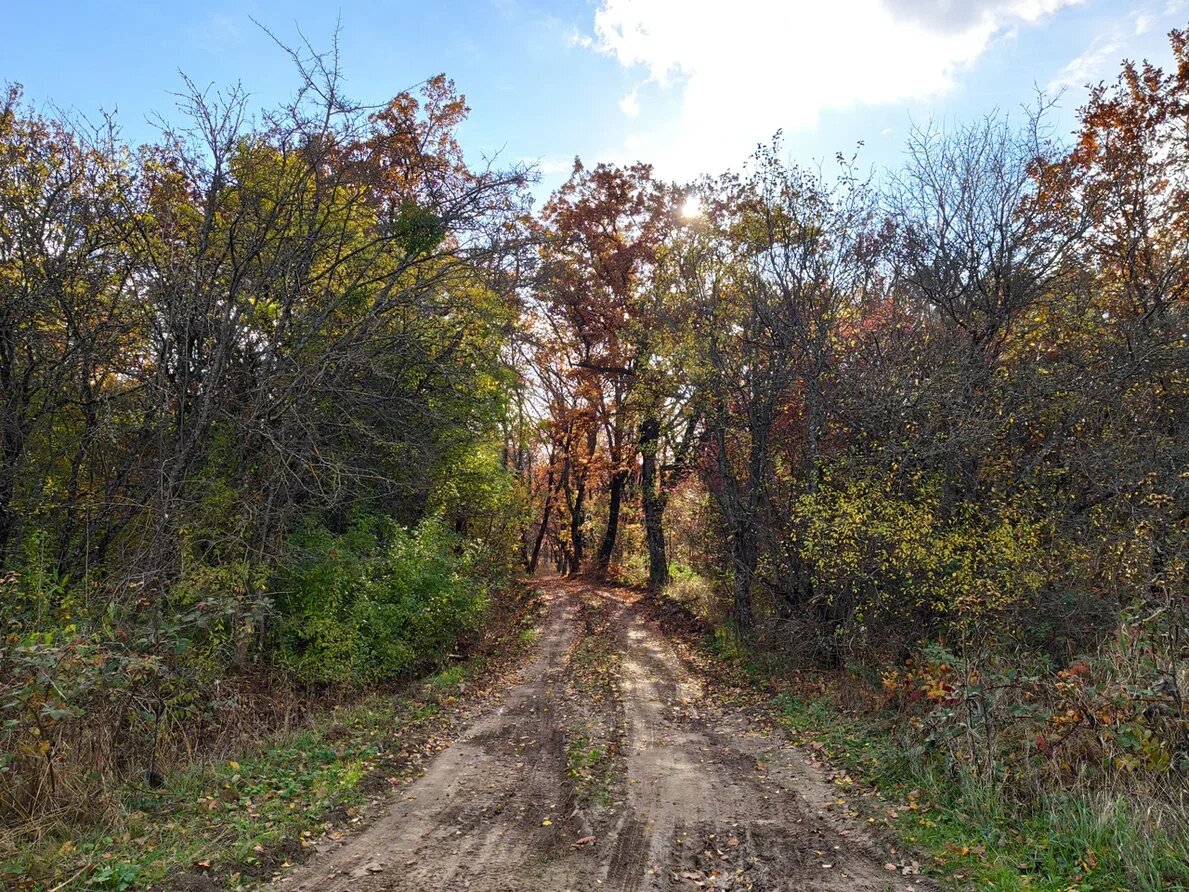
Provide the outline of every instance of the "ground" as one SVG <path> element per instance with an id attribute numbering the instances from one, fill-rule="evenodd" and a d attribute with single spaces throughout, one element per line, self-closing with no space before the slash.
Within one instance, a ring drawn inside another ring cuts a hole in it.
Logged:
<path id="1" fill-rule="evenodd" d="M 397 794 L 386 812 L 357 834 L 321 845 L 320 854 L 275 882 L 284 892 L 380 892 L 384 890 L 482 890 L 486 892 L 588 890 L 925 890 L 928 882 L 893 869 L 888 842 L 867 834 L 865 825 L 839 804 L 838 794 L 816 763 L 743 704 L 715 694 L 712 683 L 658 623 L 656 605 L 630 590 L 587 582 L 552 580 L 544 585 L 545 610 L 536 651 L 498 700 L 488 703 L 457 741 L 434 758 L 421 777 Z"/>

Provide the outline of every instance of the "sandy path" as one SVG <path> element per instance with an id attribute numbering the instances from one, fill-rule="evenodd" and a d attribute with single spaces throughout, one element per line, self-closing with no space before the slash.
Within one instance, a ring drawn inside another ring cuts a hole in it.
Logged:
<path id="1" fill-rule="evenodd" d="M 879 851 L 862 831 L 820 808 L 836 794 L 799 751 L 776 739 L 753 731 L 746 716 L 713 702 L 658 628 L 637 609 L 630 592 L 555 581 L 546 587 L 546 614 L 535 659 L 523 669 L 499 705 L 476 720 L 457 742 L 432 760 L 424 775 L 397 796 L 386 816 L 277 882 L 293 892 L 507 890 L 684 890 L 707 889 L 804 890 L 923 890 L 930 885 L 886 871 Z M 622 651 L 620 687 L 626 746 L 618 761 L 620 797 L 595 824 L 595 841 L 573 847 L 591 828 L 571 807 L 564 722 L 567 655 L 579 631 L 578 598 L 602 600 L 613 616 L 612 635 Z"/>

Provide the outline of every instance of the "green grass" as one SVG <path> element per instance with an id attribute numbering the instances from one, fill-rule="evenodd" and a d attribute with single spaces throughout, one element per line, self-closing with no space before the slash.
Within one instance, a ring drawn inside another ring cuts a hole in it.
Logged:
<path id="1" fill-rule="evenodd" d="M 540 629 L 536 627 L 529 627 L 521 630 L 519 634 L 519 640 L 522 645 L 527 646 L 534 644 L 540 636 Z"/>
<path id="2" fill-rule="evenodd" d="M 427 684 L 434 689 L 442 691 L 450 691 L 456 689 L 466 681 L 473 673 L 473 667 L 461 662 L 441 671 L 427 680 Z"/>
<path id="3" fill-rule="evenodd" d="M 409 729 L 431 717 L 438 707 L 408 699 L 375 696 L 357 705 L 325 714 L 313 726 L 239 760 L 204 766 L 173 776 L 159 791 L 125 789 L 118 832 L 98 832 L 66 839 L 52 836 L 5 853 L 0 882 L 32 889 L 51 888 L 73 876 L 63 889 L 124 890 L 169 883 L 168 876 L 180 869 L 208 870 L 230 889 L 256 875 L 266 877 L 290 855 L 327 829 L 331 812 L 356 806 L 365 798 L 362 784 L 396 729 Z"/>
<path id="4" fill-rule="evenodd" d="M 713 654 L 721 660 L 734 665 L 755 668 L 755 653 L 749 649 L 743 639 L 731 629 L 726 627 L 717 627 L 710 642 L 710 648 Z"/>
<path id="5" fill-rule="evenodd" d="M 591 807 L 602 807 L 610 803 L 613 778 L 613 767 L 607 751 L 596 743 L 582 736 L 576 736 L 569 741 L 566 751 L 567 772 L 572 782 L 575 800 L 584 806 Z"/>
<path id="6" fill-rule="evenodd" d="M 881 815 L 905 841 L 932 855 L 934 868 L 956 888 L 1038 892 L 1161 892 L 1189 888 L 1189 835 L 1157 829 L 1121 797 L 1072 791 L 1040 794 L 1025 804 L 994 782 L 972 776 L 967 771 L 947 772 L 941 760 L 900 740 L 895 733 L 875 720 L 845 716 L 826 701 L 782 695 L 775 700 L 785 725 L 804 743 L 816 744 L 830 761 L 883 793 L 888 807 Z"/>

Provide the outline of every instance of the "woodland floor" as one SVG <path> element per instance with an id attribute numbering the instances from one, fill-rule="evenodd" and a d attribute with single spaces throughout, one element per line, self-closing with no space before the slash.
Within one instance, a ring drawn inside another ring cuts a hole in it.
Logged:
<path id="1" fill-rule="evenodd" d="M 274 883 L 287 892 L 378 892 L 382 890 L 682 890 L 691 889 L 816 890 L 932 890 L 930 882 L 894 869 L 891 843 L 868 833 L 809 753 L 794 746 L 747 701 L 724 693 L 664 621 L 663 609 L 634 591 L 586 582 L 551 580 L 544 584 L 545 607 L 537 646 L 500 696 L 486 703 L 463 732 L 361 832 L 320 846 L 320 853 Z"/>

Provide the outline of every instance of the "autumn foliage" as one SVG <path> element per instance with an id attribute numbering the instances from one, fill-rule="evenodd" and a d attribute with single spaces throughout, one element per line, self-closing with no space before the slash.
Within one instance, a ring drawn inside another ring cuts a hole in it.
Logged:
<path id="1" fill-rule="evenodd" d="M 787 163 L 779 144 L 759 150 L 743 171 L 667 190 L 645 168 L 576 170 L 542 214 L 541 276 L 534 285 L 526 385 L 541 394 L 535 444 L 521 464 L 536 512 L 530 534 L 561 573 L 596 568 L 680 598 L 743 642 L 794 669 L 830 670 L 849 691 L 842 700 L 893 711 L 927 753 L 1018 801 L 1032 801 L 1040 790 L 1082 785 L 1154 798 L 1163 827 L 1177 823 L 1189 761 L 1186 551 L 1189 267 L 1187 261 L 1189 50 L 1185 33 L 1172 33 L 1172 69 L 1127 63 L 1116 82 L 1093 88 L 1070 145 L 1052 137 L 1043 107 L 1020 124 L 995 116 L 944 132 L 929 128 L 912 134 L 905 166 L 874 181 L 841 155 L 833 175 Z M 580 542 L 601 535 L 606 553 L 587 558 Z M 680 213 L 692 195 L 697 214 Z"/>
<path id="2" fill-rule="evenodd" d="M 736 171 L 674 185 L 647 165 L 582 164 L 533 214 L 526 170 L 472 166 L 457 139 L 468 105 L 444 75 L 373 109 L 349 101 L 334 57 L 295 54 L 300 86 L 292 102 L 253 118 L 243 93 L 187 92 L 178 124 L 147 146 L 127 146 L 115 129 L 39 114 L 11 87 L 0 105 L 0 821 L 17 834 L 105 820 L 120 784 L 147 782 L 327 693 L 407 679 L 440 660 L 484 622 L 488 592 L 518 573 L 599 574 L 681 600 L 715 626 L 723 653 L 773 666 L 780 685 L 827 677 L 844 706 L 880 713 L 946 776 L 1025 804 L 1073 788 L 1147 804 L 1143 825 L 1165 829 L 1183 820 L 1189 767 L 1187 550 L 1189 527 L 1189 34 L 1171 34 L 1172 65 L 1134 64 L 1091 92 L 1069 144 L 1051 135 L 1044 112 L 913 132 L 902 168 L 868 175 L 853 156 L 813 169 L 790 163 L 778 138 Z"/>

